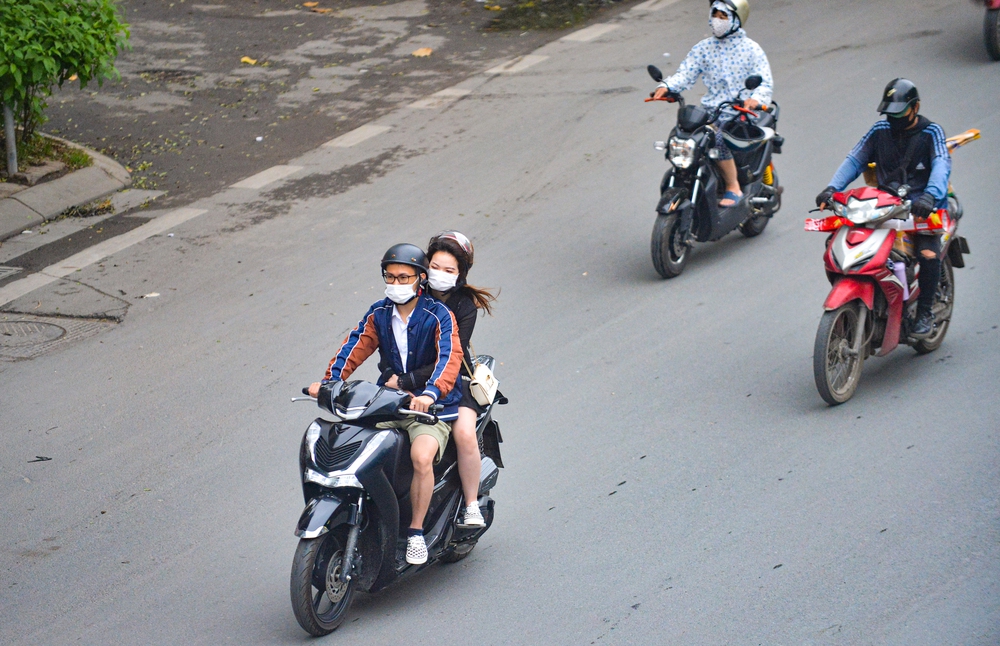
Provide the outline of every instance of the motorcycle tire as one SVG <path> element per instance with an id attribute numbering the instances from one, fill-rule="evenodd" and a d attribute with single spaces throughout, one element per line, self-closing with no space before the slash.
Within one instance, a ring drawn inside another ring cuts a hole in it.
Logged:
<path id="1" fill-rule="evenodd" d="M 943 342 L 949 326 L 954 304 L 954 275 L 952 263 L 950 258 L 946 253 L 941 263 L 941 276 L 933 309 L 935 316 L 934 328 L 932 334 L 927 338 L 914 342 L 913 346 L 918 354 L 926 354 L 937 350 Z"/>
<path id="2" fill-rule="evenodd" d="M 473 550 L 477 543 L 477 541 L 474 542 L 461 544 L 449 548 L 444 551 L 439 558 L 440 561 L 444 563 L 456 563 L 466 558 Z"/>
<path id="3" fill-rule="evenodd" d="M 814 377 L 819 394 L 828 405 L 835 406 L 848 401 L 854 394 L 860 381 L 864 352 L 863 347 L 858 356 L 851 357 L 846 351 L 850 350 L 856 337 L 859 320 L 858 309 L 859 301 L 852 301 L 835 310 L 825 312 L 818 327 L 814 348 Z"/>
<path id="4" fill-rule="evenodd" d="M 984 19 L 984 39 L 987 52 L 992 60 L 996 61 L 1000 61 L 1000 9 L 994 9 L 992 10 L 987 10 Z"/>
<path id="5" fill-rule="evenodd" d="M 667 279 L 680 275 L 683 271 L 688 259 L 690 248 L 681 240 L 680 225 L 680 215 L 676 212 L 671 212 L 665 215 L 658 215 L 654 224 L 651 240 L 651 254 L 654 267 L 661 277 Z"/>
<path id="6" fill-rule="evenodd" d="M 340 574 L 346 537 L 343 532 L 331 531 L 317 538 L 300 540 L 295 552 L 290 581 L 291 602 L 296 619 L 304 630 L 314 636 L 324 636 L 336 630 L 344 621 L 353 599 L 354 580 L 341 584 L 337 579 Z"/>

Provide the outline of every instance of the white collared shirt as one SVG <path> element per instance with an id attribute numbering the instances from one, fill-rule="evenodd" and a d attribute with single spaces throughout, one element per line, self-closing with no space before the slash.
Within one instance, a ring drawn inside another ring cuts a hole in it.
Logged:
<path id="1" fill-rule="evenodd" d="M 393 334 L 401 359 L 403 372 L 407 372 L 408 345 L 407 326 L 407 322 L 403 320 L 396 305 L 393 305 L 391 324 Z"/>

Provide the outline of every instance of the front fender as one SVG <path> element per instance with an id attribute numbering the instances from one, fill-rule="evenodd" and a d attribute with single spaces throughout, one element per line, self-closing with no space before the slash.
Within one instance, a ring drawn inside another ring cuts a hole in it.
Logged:
<path id="1" fill-rule="evenodd" d="M 311 539 L 322 535 L 328 531 L 330 527 L 346 522 L 349 518 L 350 504 L 343 498 L 332 493 L 325 493 L 324 495 L 310 500 L 303 511 L 297 524 L 295 535 L 301 538 Z"/>
<path id="2" fill-rule="evenodd" d="M 830 312 L 856 299 L 862 300 L 869 310 L 874 309 L 874 284 L 869 280 L 864 280 L 853 277 L 843 277 L 835 282 L 824 304 L 824 309 Z"/>

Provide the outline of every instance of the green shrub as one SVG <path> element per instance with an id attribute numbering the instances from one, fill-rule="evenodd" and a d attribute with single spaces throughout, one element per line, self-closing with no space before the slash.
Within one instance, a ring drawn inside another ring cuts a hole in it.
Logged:
<path id="1" fill-rule="evenodd" d="M 82 89 L 95 80 L 100 86 L 105 79 L 119 78 L 114 62 L 121 50 L 126 49 L 129 35 L 128 25 L 120 21 L 116 0 L 0 0 L 0 100 L 12 107 L 21 132 L 18 142 L 19 147 L 33 140 L 37 128 L 45 122 L 44 112 L 46 101 L 55 86 L 61 87 L 67 81 L 78 80 Z"/>

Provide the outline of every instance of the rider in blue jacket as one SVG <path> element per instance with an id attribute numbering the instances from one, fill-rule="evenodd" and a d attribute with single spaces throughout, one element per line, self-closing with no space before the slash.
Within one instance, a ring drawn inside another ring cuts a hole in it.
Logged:
<path id="1" fill-rule="evenodd" d="M 409 405 L 412 410 L 426 412 L 435 403 L 444 406 L 435 425 L 412 418 L 397 422 L 384 422 L 378 426 L 400 428 L 409 434 L 414 472 L 410 490 L 412 512 L 405 560 L 412 564 L 426 563 L 428 555 L 423 534 L 423 524 L 434 489 L 433 465 L 442 458 L 452 427 L 446 422 L 457 418 L 463 390 L 455 385 L 461 368 L 463 355 L 456 322 L 452 313 L 444 304 L 423 293 L 423 284 L 427 276 L 428 261 L 423 251 L 413 244 L 400 244 L 389 248 L 381 262 L 386 298 L 374 304 L 348 336 L 330 363 L 324 379 L 310 386 L 309 395 L 316 397 L 322 383 L 346 380 L 375 350 L 379 351 L 382 365 L 390 367 L 393 374 L 403 374 L 413 367 L 433 365 L 431 374 L 419 395 L 415 393 Z M 379 385 L 384 385 L 387 372 L 378 379 Z"/>
<path id="2" fill-rule="evenodd" d="M 908 186 L 907 198 L 911 200 L 911 213 L 917 218 L 926 218 L 939 209 L 946 209 L 951 165 L 951 159 L 942 127 L 919 114 L 920 100 L 916 86 L 906 78 L 896 78 L 886 86 L 878 111 L 887 117 L 875 124 L 847 156 L 825 190 L 816 197 L 816 204 L 821 207 L 828 203 L 833 193 L 841 191 L 857 178 L 870 163 L 874 163 L 879 185 L 889 187 Z M 919 280 L 918 313 L 910 332 L 911 337 L 926 338 L 933 332 L 934 318 L 932 310 L 940 278 L 941 234 L 923 233 L 915 237 L 920 266 Z"/>

